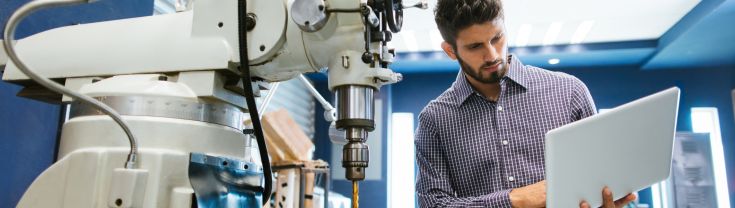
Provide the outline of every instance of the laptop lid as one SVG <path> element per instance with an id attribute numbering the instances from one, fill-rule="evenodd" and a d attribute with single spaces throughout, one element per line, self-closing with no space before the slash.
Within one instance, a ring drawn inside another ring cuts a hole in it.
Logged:
<path id="1" fill-rule="evenodd" d="M 623 105 L 606 112 L 583 119 L 552 130 L 546 134 L 545 153 L 545 160 L 547 187 L 547 208 L 559 207 L 566 208 L 579 206 L 580 201 L 585 200 L 593 207 L 599 207 L 602 203 L 601 191 L 604 186 L 608 186 L 617 200 L 627 194 L 640 190 L 668 178 L 670 174 L 673 147 L 676 125 L 680 92 L 679 88 L 674 87 Z"/>

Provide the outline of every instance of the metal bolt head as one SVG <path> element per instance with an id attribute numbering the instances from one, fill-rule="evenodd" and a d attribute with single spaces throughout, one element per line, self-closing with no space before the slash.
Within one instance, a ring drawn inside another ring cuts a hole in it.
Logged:
<path id="1" fill-rule="evenodd" d="M 245 26 L 247 31 L 252 31 L 256 25 L 257 20 L 257 16 L 256 15 L 252 13 L 248 13 L 246 18 L 245 21 Z"/>

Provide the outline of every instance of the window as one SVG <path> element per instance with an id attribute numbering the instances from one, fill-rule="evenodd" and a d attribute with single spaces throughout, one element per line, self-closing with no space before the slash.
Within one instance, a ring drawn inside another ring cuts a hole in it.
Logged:
<path id="1" fill-rule="evenodd" d="M 713 172 L 714 172 L 715 184 L 717 203 L 717 207 L 730 207 L 728 184 L 726 176 L 724 151 L 723 148 L 718 113 L 717 108 L 709 107 L 696 107 L 691 109 L 692 131 L 696 133 L 708 133 L 710 137 L 710 144 Z M 665 208 L 674 207 L 674 204 L 668 205 L 674 201 L 668 197 L 671 196 L 672 188 L 666 183 L 669 180 L 656 184 L 651 187 L 653 198 L 653 208 Z"/>
<path id="2" fill-rule="evenodd" d="M 414 118 L 413 113 L 393 113 L 391 119 L 391 136 L 388 142 L 388 207 L 415 208 L 415 175 L 414 132 Z"/>
<path id="3" fill-rule="evenodd" d="M 709 133 L 713 164 L 714 169 L 716 194 L 718 207 L 730 207 L 728 184 L 725 166 L 725 160 L 721 134 L 720 125 L 717 108 L 709 107 L 696 107 L 691 109 L 692 127 L 693 132 L 698 133 Z"/>

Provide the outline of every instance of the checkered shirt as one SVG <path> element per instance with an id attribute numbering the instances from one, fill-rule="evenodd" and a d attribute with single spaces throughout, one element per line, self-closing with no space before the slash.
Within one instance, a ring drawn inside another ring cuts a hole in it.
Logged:
<path id="1" fill-rule="evenodd" d="M 416 187 L 420 207 L 512 207 L 508 196 L 511 189 L 525 186 L 544 180 L 544 134 L 550 130 L 595 114 L 596 112 L 593 100 L 585 84 L 575 77 L 564 73 L 551 71 L 531 66 L 525 66 L 516 58 L 512 56 L 507 74 L 500 80 L 501 92 L 496 102 L 490 101 L 474 90 L 461 71 L 453 85 L 425 107 L 419 117 L 419 124 L 415 139 L 416 157 L 419 169 Z"/>

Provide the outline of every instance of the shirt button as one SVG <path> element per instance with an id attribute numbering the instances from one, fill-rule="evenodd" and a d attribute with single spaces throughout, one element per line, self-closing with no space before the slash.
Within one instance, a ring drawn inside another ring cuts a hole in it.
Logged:
<path id="1" fill-rule="evenodd" d="M 501 106 L 497 106 L 497 110 L 499 111 L 503 111 L 503 107 Z"/>
<path id="2" fill-rule="evenodd" d="M 516 179 L 512 176 L 510 176 L 509 178 L 508 176 L 508 180 L 511 182 L 512 182 Z"/>
<path id="3" fill-rule="evenodd" d="M 502 143 L 504 145 L 508 145 L 508 141 L 507 140 L 503 140 Z"/>

